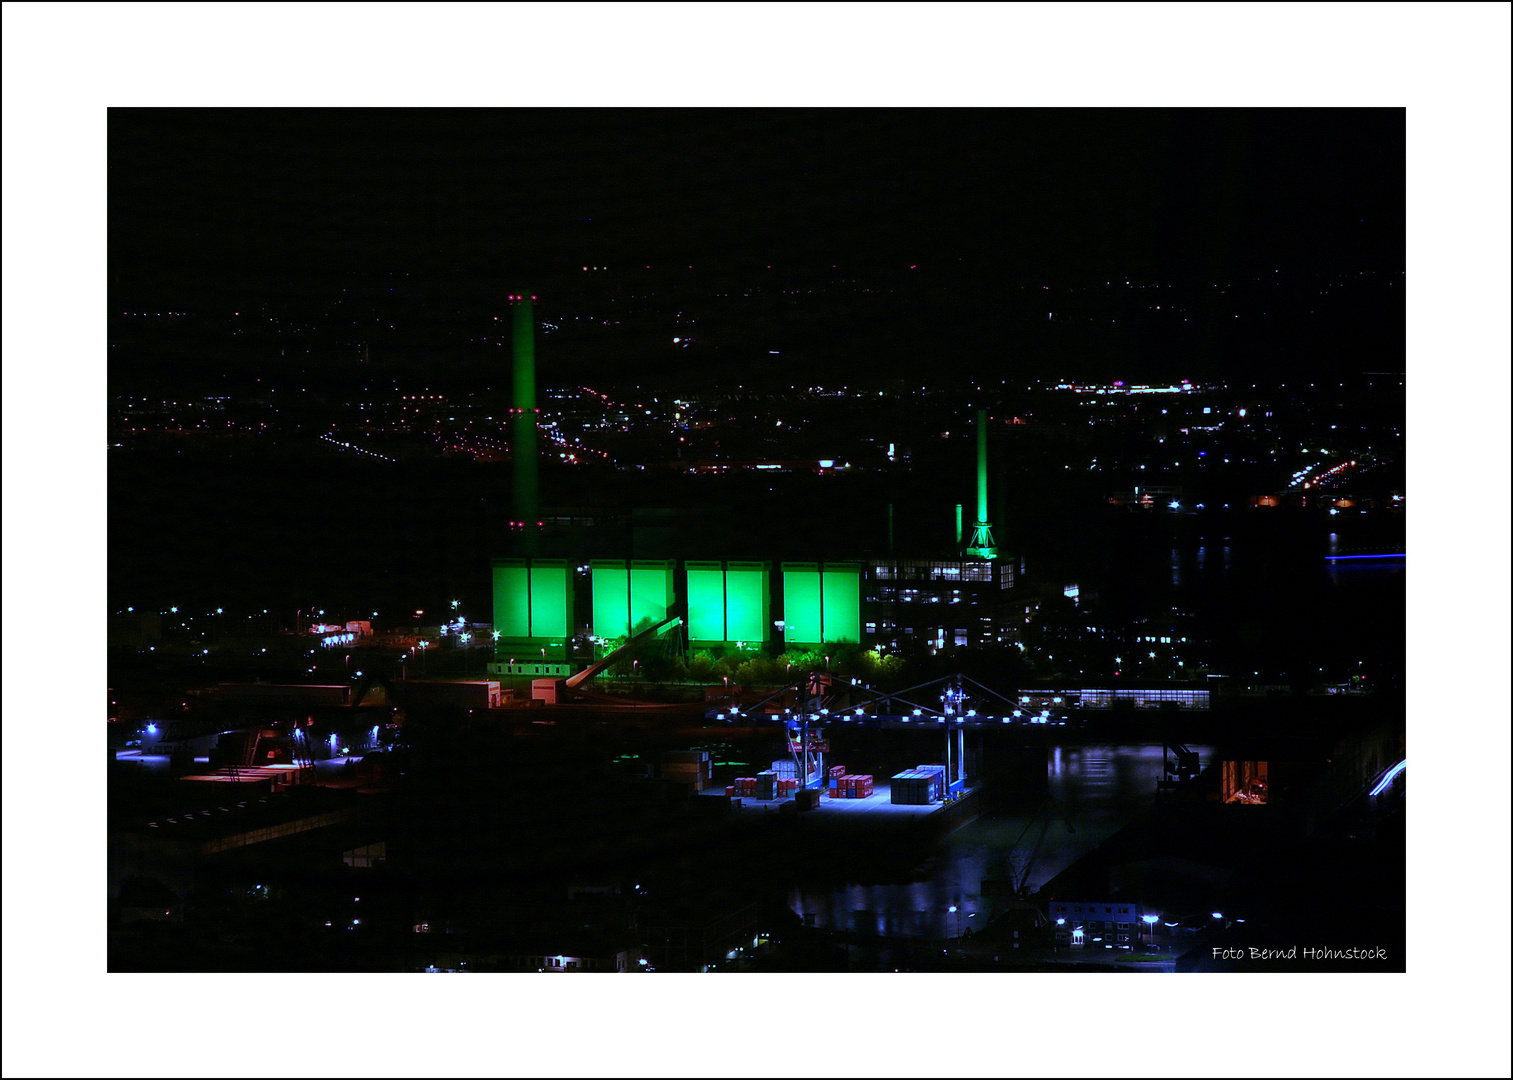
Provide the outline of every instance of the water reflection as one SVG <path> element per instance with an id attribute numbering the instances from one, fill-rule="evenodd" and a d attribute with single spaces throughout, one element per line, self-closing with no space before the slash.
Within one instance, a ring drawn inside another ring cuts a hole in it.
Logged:
<path id="1" fill-rule="evenodd" d="M 1047 794 L 1037 805 L 1015 814 L 985 816 L 946 837 L 927 867 L 928 879 L 907 884 L 849 885 L 840 889 L 796 889 L 790 894 L 790 904 L 811 926 L 869 934 L 938 938 L 958 936 L 991 915 L 991 902 L 981 895 L 982 881 L 1024 883 L 1033 892 L 1152 805 L 1163 766 L 1161 745 L 1097 745 L 1057 746 L 1047 753 Z M 1210 747 L 1192 747 L 1205 767 L 1213 755 Z"/>

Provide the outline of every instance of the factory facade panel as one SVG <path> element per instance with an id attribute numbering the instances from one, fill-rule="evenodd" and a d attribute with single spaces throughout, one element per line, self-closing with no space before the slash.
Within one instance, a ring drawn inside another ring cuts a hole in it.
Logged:
<path id="1" fill-rule="evenodd" d="M 635 560 L 630 563 L 629 574 L 630 625 L 633 630 L 647 620 L 658 624 L 667 618 L 669 610 L 675 606 L 675 576 L 676 562 L 672 560 Z"/>
<path id="2" fill-rule="evenodd" d="M 785 563 L 781 564 L 783 602 L 784 640 L 788 646 L 815 645 L 823 642 L 821 583 L 819 563 Z"/>
<path id="3" fill-rule="evenodd" d="M 630 579 L 625 560 L 592 560 L 590 564 L 592 596 L 592 632 L 597 637 L 611 639 L 629 635 L 631 623 L 630 616 Z"/>
<path id="4" fill-rule="evenodd" d="M 726 562 L 725 568 L 726 622 L 726 639 L 754 646 L 770 640 L 771 630 L 769 588 L 771 564 L 767 562 Z"/>
<path id="5" fill-rule="evenodd" d="M 771 606 L 769 597 L 771 564 L 766 562 L 688 561 L 686 565 L 688 597 L 688 635 L 690 644 L 697 648 L 741 644 L 748 648 L 759 646 L 771 639 Z"/>
<path id="6" fill-rule="evenodd" d="M 688 597 L 688 636 L 691 644 L 718 644 L 726 640 L 725 629 L 726 621 L 724 568 L 722 563 L 688 561 L 686 565 Z"/>
<path id="7" fill-rule="evenodd" d="M 573 567 L 565 560 L 533 559 L 531 563 L 531 634 L 533 638 L 548 637 L 564 641 L 572 634 L 573 580 Z"/>
<path id="8" fill-rule="evenodd" d="M 784 642 L 790 647 L 810 647 L 844 641 L 860 643 L 862 639 L 860 611 L 861 587 L 861 569 L 859 564 L 825 564 L 822 571 L 818 563 L 782 563 L 781 567 L 784 608 Z"/>
<path id="9" fill-rule="evenodd" d="M 861 569 L 858 564 L 836 564 L 826 563 L 822 575 L 823 641 L 828 643 L 843 642 L 861 643 L 862 638 L 860 613 Z"/>
<path id="10" fill-rule="evenodd" d="M 494 559 L 491 564 L 493 580 L 493 624 L 501 639 L 524 639 L 530 637 L 529 569 L 525 559 Z"/>
<path id="11" fill-rule="evenodd" d="M 573 566 L 566 561 L 558 559 L 496 559 L 491 561 L 494 603 L 494 626 L 499 635 L 496 641 L 496 655 L 505 655 L 525 646 L 545 651 L 545 659 L 565 658 L 568 641 L 573 631 Z"/>

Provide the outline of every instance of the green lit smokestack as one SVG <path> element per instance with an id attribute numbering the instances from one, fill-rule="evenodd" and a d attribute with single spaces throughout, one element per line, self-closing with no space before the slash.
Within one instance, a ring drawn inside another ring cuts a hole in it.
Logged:
<path id="1" fill-rule="evenodd" d="M 992 524 L 988 521 L 987 476 L 987 415 L 985 410 L 977 410 L 977 518 L 973 531 L 970 546 L 965 550 L 968 556 L 985 559 L 995 559 L 998 553 L 992 534 Z"/>
<path id="2" fill-rule="evenodd" d="M 539 520 L 537 426 L 538 411 L 536 401 L 534 343 L 534 296 L 511 295 L 513 363 L 511 423 L 511 451 L 513 475 L 513 527 L 522 530 L 522 554 L 535 554 Z"/>
<path id="3" fill-rule="evenodd" d="M 959 503 L 955 505 L 955 544 L 957 548 L 961 548 L 964 540 L 963 523 L 963 506 Z"/>

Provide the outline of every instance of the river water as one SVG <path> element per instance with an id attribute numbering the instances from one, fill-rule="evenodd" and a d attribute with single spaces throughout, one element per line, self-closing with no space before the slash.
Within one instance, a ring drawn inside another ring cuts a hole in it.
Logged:
<path id="1" fill-rule="evenodd" d="M 1191 611 L 1219 655 L 1254 660 L 1258 671 L 1315 673 L 1325 679 L 1368 673 L 1372 680 L 1400 673 L 1404 634 L 1405 559 L 1387 554 L 1404 550 L 1393 534 L 1346 537 L 1280 530 L 1274 535 L 1187 535 L 1132 543 L 1093 580 L 1095 592 L 1135 602 L 1142 611 Z M 989 917 L 992 906 L 981 896 L 981 881 L 1013 881 L 1035 890 L 1152 806 L 1162 770 L 1161 744 L 1092 744 L 1053 748 L 1047 757 L 1046 798 L 1032 798 L 1010 813 L 993 810 L 947 837 L 914 883 L 798 888 L 790 893 L 790 905 L 811 926 L 858 933 L 933 938 L 954 937 Z M 1212 747 L 1191 746 L 1206 768 L 1213 755 Z M 1379 555 L 1340 558 L 1362 551 Z"/>
<path id="2" fill-rule="evenodd" d="M 1047 762 L 1047 797 L 1022 812 L 986 814 L 943 839 L 934 858 L 919 868 L 924 880 L 906 884 L 850 885 L 839 888 L 797 888 L 790 893 L 790 905 L 808 925 L 835 930 L 894 936 L 937 938 L 957 936 L 990 916 L 990 903 L 981 896 L 981 881 L 1023 881 L 1033 892 L 1154 804 L 1157 782 L 1162 776 L 1162 745 L 1094 744 L 1051 748 Z M 1212 758 L 1212 747 L 1191 746 L 1205 768 Z"/>

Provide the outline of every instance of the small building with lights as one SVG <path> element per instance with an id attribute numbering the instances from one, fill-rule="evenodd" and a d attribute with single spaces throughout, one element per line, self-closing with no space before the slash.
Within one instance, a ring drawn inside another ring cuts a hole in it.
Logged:
<path id="1" fill-rule="evenodd" d="M 1053 901 L 1049 906 L 1049 915 L 1057 947 L 1082 948 L 1123 947 L 1132 948 L 1140 942 L 1141 936 L 1149 933 L 1150 919 L 1155 917 L 1139 904 L 1120 900 L 1098 901 Z"/>

